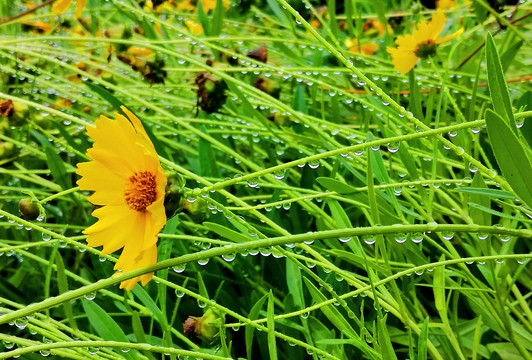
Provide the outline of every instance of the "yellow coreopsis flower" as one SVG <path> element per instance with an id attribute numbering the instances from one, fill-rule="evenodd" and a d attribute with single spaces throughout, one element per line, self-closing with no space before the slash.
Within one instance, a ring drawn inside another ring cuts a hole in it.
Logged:
<path id="1" fill-rule="evenodd" d="M 201 24 L 190 20 L 185 20 L 185 24 L 192 34 L 196 35 L 200 35 L 203 33 L 203 29 Z"/>
<path id="2" fill-rule="evenodd" d="M 72 1 L 73 0 L 58 0 L 53 4 L 52 8 L 52 12 L 56 15 L 63 14 L 70 5 Z M 76 0 L 76 5 L 75 18 L 79 18 L 86 4 L 87 0 Z"/>
<path id="3" fill-rule="evenodd" d="M 361 44 L 359 45 L 358 39 L 346 39 L 344 44 L 348 47 L 348 51 L 352 53 L 360 54 L 361 53 L 365 55 L 372 55 L 378 50 L 378 46 L 376 43 L 372 42 Z"/>
<path id="4" fill-rule="evenodd" d="M 114 268 L 128 272 L 156 263 L 158 234 L 166 222 L 164 203 L 164 197 L 167 180 L 154 147 L 138 118 L 122 105 L 122 110 L 128 117 L 115 113 L 116 121 L 102 115 L 95 123 L 93 127 L 87 127 L 87 133 L 94 141 L 93 147 L 86 152 L 91 161 L 78 164 L 77 174 L 82 177 L 77 183 L 81 190 L 95 191 L 88 199 L 93 204 L 100 207 L 91 214 L 99 220 L 84 231 L 88 236 L 87 241 L 89 246 L 94 247 L 103 246 L 101 254 L 109 254 L 124 248 Z M 151 280 L 153 273 L 149 273 L 122 282 L 120 287 L 130 291 L 139 280 L 144 285 Z"/>
<path id="5" fill-rule="evenodd" d="M 455 38 L 463 32 L 463 28 L 450 35 L 440 38 L 438 38 L 446 23 L 446 17 L 442 10 L 438 10 L 433 16 L 430 22 L 423 20 L 418 24 L 412 35 L 409 34 L 398 37 L 395 42 L 398 46 L 397 48 L 388 47 L 387 52 L 392 56 L 394 68 L 404 74 L 408 73 L 417 63 L 419 59 L 424 59 L 435 54 L 437 45 Z"/>

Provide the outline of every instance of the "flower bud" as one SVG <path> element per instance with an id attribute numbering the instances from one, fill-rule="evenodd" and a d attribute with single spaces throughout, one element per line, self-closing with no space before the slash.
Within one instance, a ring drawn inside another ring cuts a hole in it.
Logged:
<path id="1" fill-rule="evenodd" d="M 247 56 L 255 60 L 266 63 L 267 62 L 268 52 L 266 46 L 262 46 L 257 49 L 249 51 L 246 55 Z"/>
<path id="2" fill-rule="evenodd" d="M 165 190 L 164 206 L 167 218 L 170 218 L 182 211 L 185 203 L 185 200 L 183 195 L 185 182 L 183 178 L 177 173 L 173 173 L 171 174 L 167 174 L 167 184 Z"/>
<path id="3" fill-rule="evenodd" d="M 208 72 L 200 72 L 196 74 L 195 82 L 198 88 L 197 92 L 198 100 L 198 104 L 201 109 L 209 113 L 215 112 L 225 103 L 226 99 L 225 89 L 227 89 L 227 85 L 223 80 Z"/>
<path id="4" fill-rule="evenodd" d="M 23 216 L 25 218 L 29 220 L 33 220 L 37 219 L 40 214 L 40 210 L 37 204 L 33 202 L 31 198 L 24 198 L 19 201 L 19 210 Z"/>
<path id="5" fill-rule="evenodd" d="M 9 142 L 0 142 L 0 160 L 6 159 L 9 158 L 15 154 L 15 149 L 13 144 Z"/>
<path id="6" fill-rule="evenodd" d="M 197 337 L 207 342 L 211 343 L 218 335 L 225 323 L 224 315 L 211 308 L 209 308 L 201 318 L 190 317 L 185 321 L 183 331 L 184 329 L 184 335 L 192 339 Z"/>
<path id="7" fill-rule="evenodd" d="M 267 93 L 275 98 L 279 98 L 281 88 L 277 82 L 275 81 L 269 80 L 262 77 L 258 77 L 254 83 L 254 87 L 262 91 Z"/>
<path id="8" fill-rule="evenodd" d="M 193 202 L 185 201 L 183 209 L 190 217 L 193 221 L 197 223 L 201 223 L 207 219 L 208 213 L 207 203 L 205 199 L 199 197 Z"/>

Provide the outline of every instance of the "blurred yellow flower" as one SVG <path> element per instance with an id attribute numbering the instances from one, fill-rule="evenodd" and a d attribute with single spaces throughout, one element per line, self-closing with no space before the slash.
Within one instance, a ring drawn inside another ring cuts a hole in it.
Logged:
<path id="1" fill-rule="evenodd" d="M 363 24 L 362 31 L 371 35 L 371 32 L 375 32 L 376 31 L 379 36 L 383 36 L 386 32 L 386 30 L 387 30 L 389 34 L 393 34 L 393 30 L 391 26 L 388 24 L 384 24 L 375 19 L 370 19 Z"/>
<path id="2" fill-rule="evenodd" d="M 371 55 L 375 53 L 378 49 L 378 45 L 373 42 L 366 43 L 362 44 L 359 45 L 358 39 L 346 39 L 344 44 L 348 47 L 348 51 L 353 53 L 367 55 Z"/>
<path id="3" fill-rule="evenodd" d="M 443 10 L 447 9 L 451 9 L 455 7 L 457 5 L 455 0 L 440 0 L 436 2 L 436 7 L 439 9 L 443 9 Z"/>
<path id="4" fill-rule="evenodd" d="M 182 10 L 195 11 L 197 8 L 197 0 L 184 0 L 177 3 L 176 10 Z M 201 0 L 201 2 L 204 13 L 208 13 L 211 10 L 216 8 L 217 0 Z M 230 6 L 230 0 L 223 0 L 222 2 L 225 10 L 228 10 Z"/>
<path id="5" fill-rule="evenodd" d="M 102 254 L 109 254 L 124 248 L 114 268 L 128 272 L 157 263 L 157 246 L 158 234 L 166 222 L 164 203 L 165 188 L 167 180 L 154 147 L 138 118 L 122 105 L 122 110 L 128 117 L 115 113 L 116 121 L 101 115 L 95 122 L 94 127 L 87 127 L 87 133 L 94 141 L 92 148 L 88 150 L 87 154 L 91 161 L 77 164 L 77 173 L 82 177 L 77 183 L 81 190 L 95 191 L 88 199 L 92 204 L 100 206 L 91 214 L 99 220 L 82 232 L 88 235 L 87 241 L 89 246 L 94 247 L 103 246 Z M 122 282 L 120 287 L 130 291 L 139 280 L 144 285 L 151 280 L 153 273 L 149 273 Z"/>
<path id="6" fill-rule="evenodd" d="M 404 74 L 408 73 L 417 63 L 419 59 L 423 59 L 435 55 L 437 46 L 440 44 L 455 38 L 464 32 L 463 28 L 450 35 L 440 38 L 438 38 L 446 23 L 446 17 L 442 10 L 438 10 L 433 16 L 430 22 L 423 20 L 417 24 L 417 26 L 412 35 L 409 34 L 398 37 L 395 42 L 399 47 L 394 48 L 388 47 L 387 51 L 392 57 L 392 61 L 394 68 Z"/>
<path id="7" fill-rule="evenodd" d="M 58 15 L 64 13 L 70 5 L 72 1 L 73 0 L 58 0 L 53 4 L 52 9 L 52 13 L 56 15 Z M 86 4 L 87 0 L 76 0 L 76 5 L 75 18 L 79 18 Z"/>
<path id="8" fill-rule="evenodd" d="M 185 20 L 185 24 L 192 34 L 196 35 L 200 35 L 203 33 L 203 29 L 201 24 L 190 20 Z"/>

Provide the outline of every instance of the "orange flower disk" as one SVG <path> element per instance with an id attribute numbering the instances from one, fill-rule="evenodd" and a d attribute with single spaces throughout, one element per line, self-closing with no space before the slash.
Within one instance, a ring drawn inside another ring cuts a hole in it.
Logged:
<path id="1" fill-rule="evenodd" d="M 109 254 L 123 248 L 115 268 L 127 272 L 157 263 L 157 246 L 158 234 L 167 221 L 163 202 L 167 180 L 154 147 L 138 118 L 122 105 L 122 110 L 128 117 L 115 113 L 116 121 L 102 115 L 95 123 L 93 127 L 87 127 L 87 135 L 94 140 L 93 147 L 88 150 L 87 154 L 91 161 L 78 164 L 77 174 L 82 177 L 77 183 L 81 190 L 95 191 L 88 199 L 93 204 L 100 207 L 91 214 L 99 220 L 83 232 L 88 235 L 87 241 L 89 246 L 94 247 L 103 246 L 102 254 Z M 122 282 L 120 287 L 130 291 L 139 280 L 144 285 L 151 280 L 153 273 L 149 273 Z"/>

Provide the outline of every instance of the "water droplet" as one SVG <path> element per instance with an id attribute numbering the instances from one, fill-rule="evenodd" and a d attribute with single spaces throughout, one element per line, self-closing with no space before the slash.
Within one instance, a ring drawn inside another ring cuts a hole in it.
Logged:
<path id="1" fill-rule="evenodd" d="M 376 241 L 376 237 L 377 236 L 368 234 L 369 235 L 364 235 L 362 236 L 362 240 L 368 245 L 373 245 Z"/>
<path id="2" fill-rule="evenodd" d="M 207 264 L 208 264 L 209 260 L 210 259 L 201 259 L 197 261 L 198 264 L 203 266 Z"/>
<path id="3" fill-rule="evenodd" d="M 236 332 L 237 330 L 238 332 L 240 328 L 240 324 L 237 324 L 232 326 L 232 330 Z"/>
<path id="4" fill-rule="evenodd" d="M 477 236 L 479 240 L 486 240 L 488 238 L 489 234 L 487 233 L 478 233 Z"/>
<path id="5" fill-rule="evenodd" d="M 418 232 L 411 234 L 411 238 L 412 242 L 416 243 L 421 243 L 423 240 L 423 234 L 419 232 Z"/>
<path id="6" fill-rule="evenodd" d="M 285 176 L 285 169 L 280 169 L 282 170 L 278 170 L 274 172 L 274 177 L 279 180 L 282 180 Z"/>
<path id="7" fill-rule="evenodd" d="M 198 306 L 203 309 L 204 308 L 207 306 L 207 303 L 204 301 L 200 299 L 198 299 L 197 302 Z"/>
<path id="8" fill-rule="evenodd" d="M 39 352 L 41 356 L 46 357 L 50 355 L 52 353 L 48 350 L 42 349 L 44 350 L 40 350 Z"/>
<path id="9" fill-rule="evenodd" d="M 178 289 L 176 289 L 175 292 L 176 297 L 181 298 L 185 295 L 185 292 Z"/>
<path id="10" fill-rule="evenodd" d="M 342 238 L 339 238 L 339 241 L 343 243 L 346 243 L 352 240 L 352 238 L 350 237 L 346 237 Z"/>
<path id="11" fill-rule="evenodd" d="M 177 273 L 183 273 L 186 268 L 186 263 L 182 264 L 180 264 L 173 267 L 172 268 L 173 271 Z"/>
<path id="12" fill-rule="evenodd" d="M 97 292 L 95 291 L 91 291 L 93 292 L 90 292 L 84 295 L 84 298 L 87 300 L 91 301 L 95 299 Z"/>
<path id="13" fill-rule="evenodd" d="M 289 201 L 288 203 L 284 203 L 282 206 L 284 210 L 288 211 L 291 207 L 291 203 Z"/>
<path id="14" fill-rule="evenodd" d="M 398 142 L 395 142 L 387 144 L 387 148 L 390 153 L 396 153 L 399 149 L 400 143 Z"/>
<path id="15" fill-rule="evenodd" d="M 510 235 L 505 234 L 501 234 L 500 237 L 499 237 L 502 242 L 509 242 L 511 239 Z"/>
<path id="16" fill-rule="evenodd" d="M 249 187 L 254 188 L 258 188 L 259 184 L 259 178 L 255 177 L 250 179 L 249 179 L 247 183 Z"/>
<path id="17" fill-rule="evenodd" d="M 236 259 L 236 254 L 234 253 L 230 254 L 223 254 L 222 256 L 223 260 L 225 260 L 227 262 L 231 262 Z"/>
<path id="18" fill-rule="evenodd" d="M 97 347 L 89 347 L 88 350 L 89 354 L 94 355 L 98 353 L 99 352 L 99 348 Z"/>
<path id="19" fill-rule="evenodd" d="M 17 328 L 22 330 L 25 329 L 28 323 L 28 319 L 27 317 L 23 317 L 15 320 L 15 325 Z"/>
<path id="20" fill-rule="evenodd" d="M 50 235 L 46 233 L 42 233 L 42 237 L 43 241 L 47 241 L 51 240 L 51 235 Z"/>
<path id="21" fill-rule="evenodd" d="M 442 233 L 442 238 L 447 241 L 449 241 L 453 239 L 454 235 L 454 233 L 450 231 L 447 231 Z"/>
<path id="22" fill-rule="evenodd" d="M 307 312 L 300 314 L 300 315 L 302 319 L 306 319 L 308 318 L 310 314 L 309 312 Z"/>
<path id="23" fill-rule="evenodd" d="M 313 169 L 317 169 L 318 168 L 320 164 L 319 160 L 313 160 L 308 163 L 309 168 Z"/>
<path id="24" fill-rule="evenodd" d="M 400 244 L 402 244 L 406 242 L 407 238 L 407 234 L 405 233 L 397 233 L 395 237 L 395 241 Z"/>
<path id="25" fill-rule="evenodd" d="M 123 353 L 127 353 L 132 349 L 128 348 L 122 347 L 121 350 Z"/>

